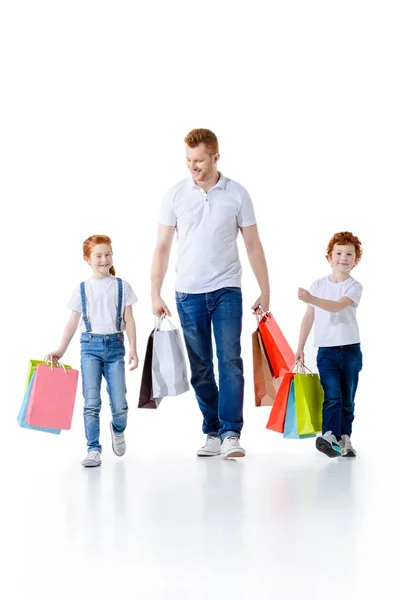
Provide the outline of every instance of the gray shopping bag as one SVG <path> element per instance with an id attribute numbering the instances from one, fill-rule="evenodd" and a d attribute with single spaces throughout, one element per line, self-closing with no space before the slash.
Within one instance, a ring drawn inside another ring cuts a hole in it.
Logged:
<path id="1" fill-rule="evenodd" d="M 155 397 L 175 396 L 179 395 L 189 390 L 189 384 L 185 357 L 183 345 L 180 333 L 166 317 L 161 317 L 154 330 L 153 337 L 152 366 L 152 390 Z M 167 330 L 161 330 L 161 325 L 165 318 L 172 329 Z"/>

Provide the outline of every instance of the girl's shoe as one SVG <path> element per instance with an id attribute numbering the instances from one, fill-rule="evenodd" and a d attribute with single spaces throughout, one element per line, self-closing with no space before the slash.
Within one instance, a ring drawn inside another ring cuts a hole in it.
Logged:
<path id="1" fill-rule="evenodd" d="M 110 424 L 111 437 L 112 441 L 112 448 L 115 454 L 120 457 L 124 455 L 126 451 L 126 445 L 124 433 L 120 434 L 115 433 L 112 422 Z"/>
<path id="2" fill-rule="evenodd" d="M 338 442 L 336 436 L 332 434 L 332 431 L 328 431 L 321 436 L 317 437 L 316 442 L 316 449 L 325 454 L 329 457 L 337 457 L 341 455 L 341 450 Z"/>
<path id="3" fill-rule="evenodd" d="M 346 435 L 342 435 L 340 441 L 339 439 L 339 444 L 341 451 L 341 456 L 344 457 L 354 457 L 356 456 L 356 452 L 352 445 L 350 438 L 350 436 Z"/>
<path id="4" fill-rule="evenodd" d="M 85 467 L 97 467 L 101 465 L 101 456 L 100 452 L 96 451 L 89 451 L 86 457 L 82 460 L 81 465 Z"/>

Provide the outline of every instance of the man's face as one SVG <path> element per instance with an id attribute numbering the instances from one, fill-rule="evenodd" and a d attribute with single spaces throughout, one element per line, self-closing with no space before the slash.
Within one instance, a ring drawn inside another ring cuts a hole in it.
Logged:
<path id="1" fill-rule="evenodd" d="M 186 158 L 187 166 L 195 183 L 198 183 L 206 181 L 214 175 L 216 171 L 216 165 L 219 158 L 219 154 L 210 154 L 203 142 L 193 149 L 186 145 Z"/>

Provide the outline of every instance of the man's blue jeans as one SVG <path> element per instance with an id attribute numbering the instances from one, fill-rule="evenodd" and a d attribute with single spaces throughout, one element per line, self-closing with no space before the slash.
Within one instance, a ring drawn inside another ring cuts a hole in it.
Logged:
<path id="1" fill-rule="evenodd" d="M 354 416 L 355 398 L 359 374 L 362 368 L 362 355 L 360 343 L 348 345 L 331 347 L 320 347 L 317 356 L 317 364 L 324 393 L 323 414 L 323 433 L 331 430 L 338 440 L 343 435 L 351 435 Z"/>
<path id="2" fill-rule="evenodd" d="M 176 301 L 190 363 L 191 371 L 191 381 L 203 418 L 203 432 L 209 435 L 220 436 L 222 440 L 229 435 L 239 436 L 243 425 L 243 405 L 244 383 L 240 340 L 242 325 L 242 295 L 240 287 L 227 287 L 212 292 L 197 294 L 191 294 L 176 292 Z M 216 384 L 213 367 L 212 330 L 215 338 L 218 361 L 219 381 L 219 391 Z"/>
<path id="3" fill-rule="evenodd" d="M 127 423 L 128 406 L 126 399 L 125 370 L 124 358 L 125 352 L 123 332 L 108 335 L 92 334 L 84 332 L 81 336 L 81 364 L 83 395 L 85 400 L 84 409 L 84 422 L 87 441 L 88 451 L 101 451 L 101 446 L 99 442 L 101 398 L 100 393 L 102 377 L 106 379 L 112 415 L 113 430 L 118 434 L 124 433 Z"/>

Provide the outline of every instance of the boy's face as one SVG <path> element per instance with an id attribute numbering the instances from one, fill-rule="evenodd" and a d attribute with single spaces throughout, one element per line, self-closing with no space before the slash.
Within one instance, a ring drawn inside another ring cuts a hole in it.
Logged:
<path id="1" fill-rule="evenodd" d="M 92 268 L 93 272 L 101 277 L 105 277 L 109 275 L 109 272 L 113 264 L 113 258 L 112 254 L 111 249 L 108 245 L 104 244 L 100 244 L 93 247 L 91 254 L 90 259 L 85 259 Z"/>
<path id="2" fill-rule="evenodd" d="M 355 246 L 353 245 L 343 245 L 335 244 L 331 254 L 328 258 L 328 261 L 331 265 L 333 269 L 337 271 L 345 274 L 349 274 L 353 268 L 359 261 L 359 259 L 356 259 Z"/>

